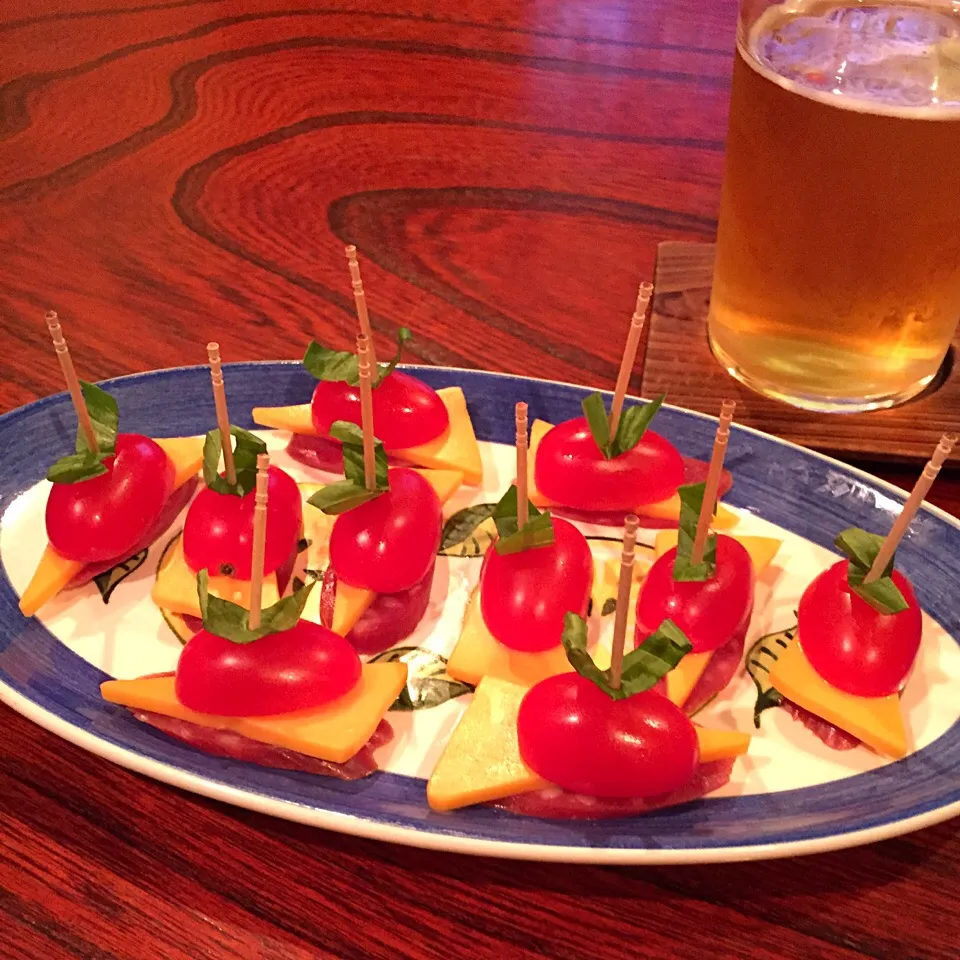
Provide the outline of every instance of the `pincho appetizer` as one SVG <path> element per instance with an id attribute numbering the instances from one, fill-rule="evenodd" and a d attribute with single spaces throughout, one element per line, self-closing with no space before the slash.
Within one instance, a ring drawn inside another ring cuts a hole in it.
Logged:
<path id="1" fill-rule="evenodd" d="M 405 327 L 399 330 L 396 356 L 387 364 L 378 364 L 373 354 L 372 335 L 354 246 L 346 247 L 361 331 L 371 342 L 371 359 L 374 371 L 373 408 L 379 438 L 392 462 L 424 467 L 460 471 L 468 484 L 479 484 L 483 478 L 479 448 L 461 387 L 448 387 L 437 391 L 415 377 L 396 369 L 403 344 L 411 335 Z M 361 404 L 357 358 L 353 353 L 334 351 L 311 341 L 304 359 L 305 368 L 319 380 L 309 404 L 283 407 L 257 407 L 251 413 L 256 424 L 291 432 L 292 436 L 287 453 L 304 464 L 334 473 L 340 466 L 339 438 L 330 430 L 337 421 L 360 424 Z"/>
<path id="2" fill-rule="evenodd" d="M 586 623 L 575 612 L 567 612 L 562 640 L 573 672 L 548 677 L 530 688 L 488 675 L 479 683 L 471 704 L 454 731 L 427 784 L 427 799 L 433 810 L 446 811 L 488 802 L 513 813 L 552 818 L 587 819 L 626 816 L 696 799 L 722 786 L 729 779 L 735 757 L 747 751 L 751 737 L 739 733 L 699 728 L 677 706 L 655 689 L 692 647 L 677 625 L 666 619 L 638 648 L 624 656 L 623 650 L 637 519 L 631 515 L 626 521 L 611 667 L 602 671 L 586 650 Z"/>
<path id="3" fill-rule="evenodd" d="M 79 422 L 75 452 L 60 459 L 50 467 L 46 478 L 52 482 L 45 513 L 47 544 L 32 578 L 18 603 L 23 615 L 32 616 L 65 588 L 82 585 L 146 549 L 165 532 L 192 496 L 202 457 L 200 438 L 153 439 L 139 434 L 119 433 L 119 408 L 114 398 L 94 384 L 78 381 L 56 313 L 49 312 L 46 319 Z"/>
<path id="4" fill-rule="evenodd" d="M 443 522 L 441 506 L 463 482 L 462 472 L 389 467 L 383 444 L 375 436 L 368 337 L 358 336 L 359 379 L 362 427 L 346 420 L 332 424 L 331 431 L 341 442 L 345 480 L 321 487 L 309 497 L 307 511 L 308 563 L 319 564 L 323 555 L 327 561 L 318 598 L 306 615 L 346 636 L 361 653 L 377 653 L 408 637 L 416 628 L 428 607 Z"/>
<path id="5" fill-rule="evenodd" d="M 643 283 L 640 290 L 621 364 L 609 417 L 600 393 L 594 393 L 582 402 L 584 416 L 553 425 L 539 419 L 532 424 L 530 446 L 530 498 L 538 507 L 548 507 L 578 520 L 620 526 L 626 513 L 636 514 L 644 527 L 676 527 L 680 514 L 679 486 L 704 480 L 707 467 L 703 462 L 683 457 L 669 441 L 648 428 L 664 400 L 663 395 L 649 404 L 624 408 L 625 395 L 652 289 L 650 283 Z M 737 523 L 735 515 L 723 509 L 715 520 L 717 527 L 727 528 Z M 721 494 L 730 486 L 729 473 L 721 476 Z"/>
<path id="6" fill-rule="evenodd" d="M 896 549 L 957 438 L 944 435 L 886 538 L 853 527 L 841 532 L 834 543 L 847 556 L 819 574 L 805 590 L 799 603 L 797 626 L 760 639 L 747 654 L 747 667 L 758 687 L 759 697 L 754 719 L 758 727 L 762 710 L 780 705 L 830 747 L 846 750 L 862 745 L 893 759 L 904 757 L 911 749 L 899 700 L 921 645 L 922 614 L 910 581 L 894 567 Z"/>
<path id="7" fill-rule="evenodd" d="M 678 490 L 682 505 L 675 545 L 665 549 L 667 538 L 660 538 L 661 552 L 641 584 L 636 609 L 636 638 L 637 644 L 668 618 L 677 624 L 691 643 L 691 652 L 667 678 L 668 697 L 690 714 L 698 710 L 729 683 L 740 666 L 754 605 L 756 574 L 767 566 L 781 543 L 776 540 L 756 537 L 739 539 L 723 534 L 711 533 L 710 526 L 715 513 L 723 461 L 728 441 L 735 403 L 725 401 L 720 416 L 707 478 L 704 484 L 684 485 Z"/>
<path id="8" fill-rule="evenodd" d="M 189 507 L 181 535 L 169 544 L 160 562 L 152 597 L 169 624 L 184 642 L 201 627 L 201 612 L 196 587 L 197 574 L 206 570 L 208 594 L 244 607 L 249 607 L 257 456 L 266 452 L 266 444 L 256 436 L 230 424 L 218 345 L 210 342 L 207 348 L 219 427 L 207 433 L 203 448 L 203 487 Z M 301 494 L 297 482 L 279 467 L 269 467 L 269 512 L 262 578 L 263 595 L 268 606 L 276 602 L 286 590 L 296 561 L 303 523 Z"/>
<path id="9" fill-rule="evenodd" d="M 486 675 L 528 686 L 544 678 L 570 669 L 561 642 L 565 615 L 569 610 L 585 617 L 591 596 L 594 568 L 590 548 L 582 533 L 570 522 L 552 516 L 529 504 L 526 489 L 527 429 L 527 405 L 519 402 L 516 407 L 518 483 L 507 491 L 492 513 L 498 534 L 484 555 L 479 586 L 470 600 L 459 640 L 447 664 L 448 674 L 466 683 L 476 684 Z"/>
<path id="10" fill-rule="evenodd" d="M 406 664 L 395 662 L 363 665 L 349 641 L 324 627 L 299 617 L 314 582 L 261 610 L 261 589 L 267 540 L 269 487 L 268 456 L 260 453 L 257 464 L 252 557 L 247 559 L 252 573 L 249 610 L 210 594 L 208 573 L 202 570 L 196 581 L 204 626 L 184 645 L 175 673 L 129 680 L 110 680 L 101 685 L 102 697 L 131 710 L 137 718 L 205 752 L 267 766 L 311 772 L 349 780 L 361 778 L 378 769 L 372 753 L 392 738 L 392 730 L 383 717 L 406 683 Z"/>

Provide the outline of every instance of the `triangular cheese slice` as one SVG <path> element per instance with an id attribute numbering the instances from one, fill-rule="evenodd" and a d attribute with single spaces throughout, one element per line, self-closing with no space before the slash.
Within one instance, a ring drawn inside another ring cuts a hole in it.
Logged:
<path id="1" fill-rule="evenodd" d="M 557 505 L 538 490 L 535 481 L 535 465 L 538 447 L 546 434 L 554 427 L 551 423 L 539 419 L 532 422 L 528 452 L 528 497 L 538 508 L 549 508 Z M 680 497 L 676 494 L 665 500 L 636 507 L 636 513 L 642 517 L 658 519 L 668 522 L 679 522 L 680 506 Z M 714 529 L 728 529 L 738 523 L 739 519 L 735 513 L 720 502 L 713 525 Z"/>
<path id="2" fill-rule="evenodd" d="M 462 472 L 466 483 L 480 484 L 483 473 L 479 447 L 462 388 L 454 386 L 440 389 L 436 391 L 448 412 L 449 425 L 446 431 L 438 437 L 424 444 L 402 450 L 391 451 L 392 455 L 414 464 L 442 470 L 453 470 Z M 309 403 L 286 407 L 257 407 L 252 410 L 252 418 L 258 425 L 308 436 L 319 436 L 312 422 Z"/>
<path id="3" fill-rule="evenodd" d="M 687 654 L 673 670 L 666 675 L 667 693 L 670 700 L 680 706 L 684 704 L 705 670 L 712 656 L 713 651 L 697 654 Z M 781 540 L 766 537 L 730 534 L 743 545 L 751 557 L 757 576 L 761 575 L 771 562 L 782 544 Z M 656 534 L 654 546 L 655 556 L 657 559 L 677 545 L 678 530 L 662 530 Z"/>
<path id="4" fill-rule="evenodd" d="M 34 573 L 19 602 L 20 609 L 24 616 L 33 616 L 48 602 L 68 585 L 81 571 L 86 564 L 61 557 L 48 543 Z M 178 438 L 156 438 L 155 442 L 161 447 L 173 463 L 175 470 L 174 490 L 195 476 L 202 465 L 204 437 L 182 437 Z"/>
<path id="5" fill-rule="evenodd" d="M 521 758 L 517 733 L 517 715 L 527 687 L 488 676 L 481 681 L 473 695 L 472 702 L 454 730 L 427 784 L 427 800 L 433 810 L 448 811 L 475 804 L 493 801 L 547 787 L 552 785 L 529 769 Z M 709 730 L 695 725 L 700 747 L 700 762 L 705 763 L 735 757 L 748 751 L 751 737 L 734 731 Z"/>
<path id="6" fill-rule="evenodd" d="M 883 697 L 868 698 L 856 696 L 833 687 L 816 672 L 804 654 L 799 640 L 795 640 L 780 653 L 770 672 L 770 683 L 785 697 L 799 706 L 859 739 L 879 753 L 897 759 L 904 757 L 908 751 L 907 735 L 902 716 L 899 697 L 895 694 Z"/>
<path id="7" fill-rule="evenodd" d="M 111 680 L 100 685 L 104 699 L 131 709 L 148 711 L 219 730 L 228 730 L 254 740 L 334 763 L 345 763 L 366 744 L 405 685 L 407 678 L 407 665 L 400 662 L 364 664 L 361 679 L 351 692 L 321 707 L 268 717 L 227 717 L 194 712 L 180 704 L 175 695 L 175 676 L 168 675 L 130 680 Z"/>

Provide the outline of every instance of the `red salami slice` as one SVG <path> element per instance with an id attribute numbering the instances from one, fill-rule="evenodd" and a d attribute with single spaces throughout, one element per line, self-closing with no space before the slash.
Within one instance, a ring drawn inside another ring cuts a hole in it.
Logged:
<path id="1" fill-rule="evenodd" d="M 293 434 L 286 449 L 288 455 L 307 466 L 329 473 L 343 474 L 342 445 L 337 441 L 324 437 L 316 437 Z M 405 462 L 388 454 L 388 464 L 393 465 L 401 465 Z"/>
<path id="2" fill-rule="evenodd" d="M 742 663 L 744 653 L 745 639 L 747 626 L 746 626 L 722 646 L 714 651 L 704 671 L 682 706 L 687 715 L 693 714 L 727 686 L 736 674 Z"/>
<path id="3" fill-rule="evenodd" d="M 691 780 L 677 791 L 653 797 L 614 799 L 593 797 L 567 792 L 558 787 L 549 787 L 541 790 L 509 797 L 490 805 L 518 815 L 555 819 L 603 819 L 632 816 L 698 799 L 718 789 L 729 781 L 734 762 L 732 758 L 700 764 Z"/>
<path id="4" fill-rule="evenodd" d="M 837 750 L 849 750 L 861 745 L 862 741 L 787 699 L 783 697 L 782 704 L 783 708 L 796 720 L 800 722 L 827 746 Z"/>
<path id="5" fill-rule="evenodd" d="M 138 719 L 203 752 L 266 767 L 304 772 L 347 780 L 362 779 L 378 769 L 373 752 L 393 739 L 393 729 L 386 720 L 382 720 L 369 741 L 355 756 L 345 763 L 339 764 L 318 759 L 287 749 L 263 743 L 230 731 L 214 729 L 189 722 L 146 711 L 134 710 L 133 715 Z"/>
<path id="6" fill-rule="evenodd" d="M 377 594 L 372 604 L 359 619 L 347 636 L 359 654 L 372 655 L 392 647 L 413 633 L 428 609 L 435 568 L 435 562 L 420 582 L 407 590 L 393 594 Z"/>

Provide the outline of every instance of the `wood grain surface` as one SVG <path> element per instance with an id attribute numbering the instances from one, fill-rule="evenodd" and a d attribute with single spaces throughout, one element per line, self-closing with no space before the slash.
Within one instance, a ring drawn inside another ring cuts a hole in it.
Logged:
<path id="1" fill-rule="evenodd" d="M 226 360 L 296 358 L 312 334 L 340 348 L 352 343 L 355 321 L 341 247 L 358 245 L 379 351 L 402 323 L 414 328 L 414 359 L 551 377 L 611 388 L 638 280 L 651 275 L 658 241 L 710 241 L 714 235 L 735 21 L 734 0 L 390 0 L 351 2 L 188 0 L 6 0 L 0 17 L 0 411 L 61 389 L 41 315 L 49 307 L 62 313 L 78 369 L 91 379 L 204 360 L 203 343 L 216 336 Z M 207 958 L 704 958 L 957 958 L 960 843 L 953 823 L 856 851 L 762 864 L 639 870 L 508 863 L 421 852 L 309 830 L 205 801 L 125 772 L 69 746 L 3 707 L 0 711 L 0 957 L 15 960 L 203 960 Z M 932 499 L 960 514 L 960 481 L 941 481 Z M 886 467 L 883 475 L 909 486 L 917 470 Z"/>

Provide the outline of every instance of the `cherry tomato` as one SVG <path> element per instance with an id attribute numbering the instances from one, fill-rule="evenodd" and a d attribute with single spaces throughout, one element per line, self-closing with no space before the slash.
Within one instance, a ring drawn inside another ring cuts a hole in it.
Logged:
<path id="1" fill-rule="evenodd" d="M 206 569 L 213 575 L 225 575 L 245 580 L 251 577 L 253 521 L 256 494 L 252 490 L 243 497 L 219 493 L 205 486 L 191 505 L 184 524 L 183 539 L 184 556 L 189 567 L 196 571 Z M 288 560 L 299 538 L 302 520 L 302 502 L 299 489 L 295 481 L 281 469 L 271 466 L 268 475 L 268 494 L 264 575 L 273 573 Z"/>
<path id="2" fill-rule="evenodd" d="M 699 743 L 694 726 L 681 710 L 659 693 L 648 691 L 614 701 L 590 681 L 574 673 L 555 675 L 535 685 L 525 696 L 518 712 L 517 727 L 520 753 L 524 762 L 538 775 L 570 792 L 606 798 L 655 796 L 677 790 L 692 778 L 699 762 Z"/>
<path id="3" fill-rule="evenodd" d="M 684 463 L 678 451 L 660 435 L 648 430 L 634 448 L 610 460 L 605 459 L 593 438 L 585 418 L 581 417 L 558 424 L 544 436 L 538 447 L 535 463 L 536 488 L 553 502 L 579 510 L 594 511 L 630 510 L 671 497 L 684 480 Z"/>
<path id="4" fill-rule="evenodd" d="M 373 392 L 373 411 L 376 437 L 382 441 L 386 450 L 401 450 L 420 445 L 438 437 L 449 427 L 449 414 L 438 394 L 425 383 L 403 372 L 393 371 Z M 313 424 L 321 435 L 327 435 L 332 424 L 339 420 L 361 424 L 360 387 L 337 381 L 319 381 L 315 389 L 311 404 Z"/>
<path id="5" fill-rule="evenodd" d="M 883 615 L 850 589 L 847 580 L 849 560 L 841 560 L 819 574 L 805 590 L 798 608 L 798 633 L 803 651 L 818 674 L 834 687 L 857 696 L 878 697 L 896 693 L 902 686 L 914 662 L 921 640 L 921 611 L 909 581 L 896 569 L 891 576 L 908 603 L 908 609 L 895 614 Z"/>
<path id="6" fill-rule="evenodd" d="M 749 554 L 739 542 L 725 535 L 717 535 L 716 571 L 713 577 L 705 581 L 678 582 L 672 579 L 676 548 L 671 549 L 654 563 L 642 584 L 637 604 L 636 644 L 640 642 L 657 629 L 665 618 L 672 619 L 685 633 L 693 646 L 693 652 L 700 653 L 717 649 L 748 625 L 753 608 L 755 573 Z"/>
<path id="7" fill-rule="evenodd" d="M 440 543 L 442 518 L 440 502 L 434 489 L 420 474 L 409 468 L 399 467 L 388 470 L 389 490 L 374 499 L 338 516 L 332 529 L 329 545 L 330 561 L 340 579 L 351 585 L 386 594 L 398 593 L 412 587 L 423 579 L 432 565 Z"/>
<path id="8" fill-rule="evenodd" d="M 527 651 L 543 651 L 560 645 L 565 613 L 570 612 L 585 616 L 592 588 L 593 564 L 589 547 L 582 533 L 566 520 L 553 517 L 555 539 L 552 545 L 501 555 L 491 545 L 484 559 L 481 574 L 480 603 L 484 622 L 495 638 L 512 649 Z"/>
<path id="9" fill-rule="evenodd" d="M 322 626 L 302 620 L 291 629 L 266 636 L 247 644 L 237 644 L 202 629 L 188 642 L 181 653 L 176 670 L 175 693 L 182 705 L 199 712 L 228 716 L 266 716 L 317 707 L 337 699 L 354 688 L 361 676 L 361 663 L 353 647 L 343 638 Z"/>
<path id="10" fill-rule="evenodd" d="M 46 506 L 46 528 L 49 541 L 54 550 L 67 559 L 89 563 L 127 556 L 155 524 L 172 489 L 176 470 L 162 448 L 151 439 L 137 434 L 118 434 L 116 442 L 116 454 L 103 460 L 108 473 L 72 484 L 53 484 Z"/>

